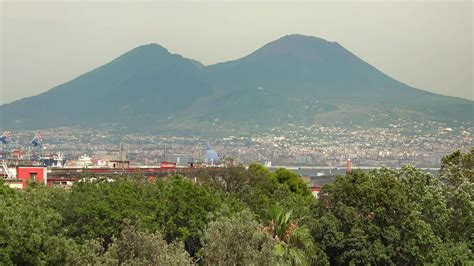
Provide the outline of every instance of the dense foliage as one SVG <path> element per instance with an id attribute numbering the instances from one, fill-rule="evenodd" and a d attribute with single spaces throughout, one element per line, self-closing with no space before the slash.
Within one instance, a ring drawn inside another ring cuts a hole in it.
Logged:
<path id="1" fill-rule="evenodd" d="M 247 168 L 229 163 L 228 168 L 195 170 L 194 178 L 171 176 L 155 181 L 140 177 L 119 177 L 113 182 L 102 180 L 77 182 L 71 190 L 48 188 L 38 184 L 30 184 L 26 191 L 12 190 L 0 182 L 0 265 L 86 265 L 167 265 L 171 264 L 232 265 L 272 265 L 421 264 L 456 265 L 474 263 L 474 185 L 473 180 L 474 148 L 469 153 L 455 152 L 443 158 L 441 170 L 437 177 L 410 166 L 397 170 L 383 168 L 366 172 L 356 170 L 348 175 L 338 177 L 333 184 L 326 184 L 316 200 L 305 183 L 295 174 L 285 169 L 280 169 L 272 173 L 260 165 L 252 164 Z"/>

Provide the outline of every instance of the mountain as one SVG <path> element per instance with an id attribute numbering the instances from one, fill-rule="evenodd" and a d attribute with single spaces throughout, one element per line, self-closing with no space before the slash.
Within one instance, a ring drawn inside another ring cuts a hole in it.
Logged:
<path id="1" fill-rule="evenodd" d="M 155 43 L 138 47 L 122 55 L 111 62 L 39 95 L 23 99 L 0 107 L 2 122 L 8 125 L 23 128 L 35 128 L 76 125 L 94 125 L 107 122 L 126 121 L 148 117 L 164 117 L 177 112 L 192 104 L 197 98 L 212 94 L 211 86 L 203 76 L 203 65 L 195 60 L 187 59 L 179 55 L 169 53 L 165 48 Z"/>
<path id="2" fill-rule="evenodd" d="M 262 121 L 268 122 L 283 121 L 288 122 L 288 117 L 298 120 L 307 120 L 311 122 L 322 122 L 342 120 L 353 121 L 367 120 L 367 113 L 399 113 L 393 117 L 399 119 L 399 115 L 438 120 L 448 122 L 454 120 L 472 120 L 473 102 L 459 98 L 442 96 L 413 88 L 391 78 L 348 51 L 336 42 L 329 42 L 319 38 L 299 35 L 288 35 L 266 45 L 246 57 L 233 61 L 213 65 L 206 68 L 207 75 L 218 88 L 225 91 L 224 95 L 217 101 L 219 113 L 238 119 Z M 236 108 L 244 112 L 232 112 Z"/>
<path id="3" fill-rule="evenodd" d="M 159 45 L 153 44 L 137 47 L 105 65 L 39 95 L 0 106 L 2 127 L 15 128 L 39 128 L 74 125 L 93 126 L 108 123 L 120 123 L 134 129 L 144 129 L 191 130 L 203 125 L 208 130 L 207 125 L 218 120 L 221 126 L 241 128 L 258 126 L 265 128 L 299 122 L 314 123 L 348 123 L 370 126 L 376 123 L 389 123 L 396 119 L 435 120 L 449 123 L 453 121 L 473 122 L 474 101 L 438 95 L 414 88 L 391 78 L 356 56 L 336 42 L 329 42 L 319 38 L 300 35 L 288 35 L 267 44 L 249 55 L 237 60 L 205 66 L 198 62 L 169 52 Z"/>

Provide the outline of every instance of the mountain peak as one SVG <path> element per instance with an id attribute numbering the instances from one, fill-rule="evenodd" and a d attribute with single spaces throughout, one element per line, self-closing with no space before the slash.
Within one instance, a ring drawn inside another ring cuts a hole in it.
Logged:
<path id="1" fill-rule="evenodd" d="M 141 45 L 131 50 L 124 54 L 125 55 L 137 55 L 144 54 L 142 55 L 159 54 L 169 54 L 169 52 L 167 49 L 160 45 L 156 43 L 151 43 L 149 44 Z"/>
<path id="2" fill-rule="evenodd" d="M 278 46 L 285 46 L 294 48 L 298 48 L 298 46 L 309 46 L 307 45 L 316 46 L 331 46 L 337 44 L 337 42 L 332 42 L 328 41 L 325 39 L 313 36 L 304 35 L 298 34 L 289 34 L 291 35 L 286 35 L 276 40 L 269 43 Z"/>
<path id="3" fill-rule="evenodd" d="M 267 56 L 272 57 L 278 55 L 290 55 L 307 60 L 315 60 L 319 61 L 323 57 L 325 57 L 329 54 L 345 54 L 345 49 L 336 42 L 330 42 L 324 39 L 312 36 L 297 34 L 290 34 L 273 41 L 265 45 L 253 53 L 253 55 Z"/>
<path id="4" fill-rule="evenodd" d="M 165 58 L 169 58 L 175 56 L 169 52 L 166 48 L 156 43 L 151 43 L 149 44 L 141 45 L 130 50 L 120 56 L 111 62 L 121 62 L 125 61 L 130 62 L 134 62 L 134 64 L 141 64 L 141 65 L 149 63 L 159 62 Z M 121 63 L 124 64 L 129 64 L 127 63 Z"/>
<path id="5" fill-rule="evenodd" d="M 322 38 L 317 37 L 313 36 L 298 34 L 288 34 L 290 35 L 286 35 L 276 40 L 275 42 L 283 41 L 284 42 L 323 42 L 330 43 L 330 42 Z"/>

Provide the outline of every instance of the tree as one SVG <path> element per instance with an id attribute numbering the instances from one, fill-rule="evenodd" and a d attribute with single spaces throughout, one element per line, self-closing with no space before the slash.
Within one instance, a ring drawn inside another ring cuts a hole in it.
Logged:
<path id="1" fill-rule="evenodd" d="M 258 224 L 247 210 L 242 212 L 235 214 L 230 217 L 220 217 L 215 221 L 210 222 L 206 230 L 202 239 L 203 244 L 203 248 L 201 252 L 201 256 L 205 265 L 276 265 L 277 259 L 274 247 L 276 243 L 268 234 L 259 230 Z"/>
<path id="2" fill-rule="evenodd" d="M 211 189 L 214 193 L 218 194 L 222 193 L 226 194 L 226 198 L 230 197 L 235 197 L 246 204 L 253 212 L 257 213 L 261 221 L 267 219 L 268 212 L 271 207 L 276 204 L 288 209 L 293 210 L 293 214 L 297 217 L 301 217 L 309 213 L 309 206 L 314 199 L 306 184 L 298 175 L 283 168 L 278 170 L 274 173 L 270 173 L 269 170 L 261 165 L 253 163 L 246 169 L 241 165 L 235 165 L 222 169 L 204 169 L 197 172 L 196 175 L 199 183 Z"/>
<path id="3" fill-rule="evenodd" d="M 5 265 L 13 265 L 65 264 L 67 260 L 76 249 L 76 245 L 74 241 L 68 238 L 63 235 L 61 226 L 62 218 L 59 212 L 55 208 L 54 198 L 63 196 L 64 191 L 55 189 L 49 189 L 41 186 L 25 191 L 16 191 L 6 187 L 0 182 L 0 264 Z"/>
<path id="4" fill-rule="evenodd" d="M 445 178 L 445 181 L 450 181 L 449 179 L 446 179 L 451 175 L 453 175 L 455 170 L 459 175 L 457 176 L 462 176 L 468 179 L 472 184 L 474 181 L 474 147 L 471 147 L 468 153 L 463 153 L 459 150 L 454 151 L 450 154 L 443 157 L 441 163 L 440 176 Z M 454 183 L 456 180 L 450 180 Z"/>
<path id="5" fill-rule="evenodd" d="M 176 243 L 168 244 L 163 238 L 160 232 L 150 234 L 142 231 L 139 225 L 136 224 L 132 224 L 128 221 L 118 237 L 114 237 L 111 245 L 103 256 L 102 260 L 104 264 L 123 265 L 190 265 L 194 264 L 189 255 L 180 244 Z"/>
<path id="6" fill-rule="evenodd" d="M 115 182 L 89 181 L 79 182 L 70 192 L 32 183 L 25 192 L 9 189 L 0 178 L 0 265 L 39 265 L 164 264 L 194 264 L 198 258 L 202 264 L 290 264 L 294 265 L 361 264 L 421 264 L 458 265 L 474 263 L 473 247 L 474 239 L 474 184 L 472 180 L 474 149 L 467 153 L 457 151 L 445 157 L 438 177 L 425 173 L 411 166 L 396 170 L 384 168 L 367 172 L 354 171 L 349 175 L 338 177 L 334 183 L 325 186 L 316 201 L 304 183 L 296 174 L 281 168 L 273 173 L 261 165 L 253 164 L 247 169 L 233 164 L 227 169 L 201 171 L 197 182 L 178 176 L 171 176 L 152 182 L 140 177 L 128 178 L 118 177 Z"/>
<path id="7" fill-rule="evenodd" d="M 308 188 L 307 184 L 295 173 L 288 170 L 284 168 L 279 168 L 273 175 L 273 176 L 279 184 L 282 184 L 287 186 L 292 192 L 305 196 L 311 196 L 311 192 Z"/>
<path id="8" fill-rule="evenodd" d="M 162 230 L 165 240 L 170 243 L 176 240 L 184 242 L 187 251 L 192 255 L 200 248 L 200 239 L 202 231 L 208 222 L 211 213 L 223 207 L 223 201 L 206 188 L 195 184 L 191 181 L 179 176 L 170 176 L 163 180 L 159 180 L 153 183 L 145 183 L 132 180 L 120 179 L 114 182 L 82 182 L 73 188 L 63 213 L 68 234 L 80 242 L 89 239 L 104 239 L 103 245 L 105 249 L 112 241 L 112 237 L 120 234 L 125 219 L 139 222 L 146 229 L 152 231 Z"/>
<path id="9" fill-rule="evenodd" d="M 211 214 L 225 207 L 225 202 L 217 195 L 209 190 L 205 187 L 198 185 L 182 177 L 170 177 L 162 182 L 157 182 L 150 193 L 155 200 L 150 207 L 153 210 L 150 222 L 161 227 L 165 238 L 168 243 L 176 240 L 184 242 L 186 250 L 193 256 L 201 247 L 200 238 L 205 227 L 211 219 Z M 154 231 L 160 228 L 154 227 Z"/>
<path id="10" fill-rule="evenodd" d="M 445 228 L 446 233 L 451 241 L 455 243 L 467 241 L 472 252 L 474 246 L 474 169 L 474 147 L 472 147 L 469 153 L 462 153 L 458 150 L 446 156 L 442 159 L 442 163 L 439 178 L 441 186 L 441 192 L 446 202 L 446 208 L 449 212 L 448 217 L 448 223 Z"/>
<path id="11" fill-rule="evenodd" d="M 276 246 L 276 251 L 281 260 L 288 264 L 295 265 L 302 265 L 307 264 L 314 258 L 309 254 L 314 254 L 314 248 L 311 236 L 307 227 L 298 225 L 298 221 L 294 220 L 291 220 L 292 212 L 284 212 L 282 208 L 276 206 L 271 209 L 269 215 L 270 219 L 263 228 L 263 230 L 269 233 L 278 243 Z"/>
<path id="12" fill-rule="evenodd" d="M 244 166 L 242 164 L 236 165 L 228 163 L 229 165 L 224 168 L 206 168 L 198 170 L 196 174 L 198 181 L 202 184 L 206 186 L 232 194 L 238 194 L 242 193 L 248 189 L 251 181 Z"/>
<path id="13" fill-rule="evenodd" d="M 285 169 L 280 169 L 273 173 L 269 172 L 268 169 L 258 164 L 249 164 L 248 173 L 250 177 L 250 188 L 243 194 L 238 197 L 245 202 L 250 209 L 258 215 L 261 221 L 265 221 L 269 219 L 268 215 L 271 208 L 276 205 L 280 206 L 285 209 L 292 210 L 293 217 L 300 218 L 306 216 L 309 212 L 309 207 L 314 200 L 314 198 L 307 185 L 298 175 Z"/>
<path id="14" fill-rule="evenodd" d="M 154 200 L 146 194 L 147 186 L 141 183 L 123 179 L 119 179 L 114 182 L 89 181 L 79 182 L 73 187 L 62 211 L 64 222 L 68 236 L 74 238 L 80 242 L 90 239 L 102 239 L 104 248 L 110 244 L 114 235 L 119 235 L 125 219 L 147 221 L 152 214 L 147 203 Z"/>
<path id="15" fill-rule="evenodd" d="M 442 192 L 443 184 L 432 176 L 412 167 L 407 166 L 400 170 L 381 169 L 367 172 L 355 171 L 348 176 L 338 177 L 334 183 L 326 185 L 321 192 L 319 200 L 312 207 L 312 220 L 308 221 L 314 240 L 320 244 L 332 263 L 339 264 L 417 264 L 432 263 L 440 259 L 439 254 L 446 253 L 460 256 L 450 260 L 459 262 L 458 258 L 472 257 L 471 252 L 460 254 L 466 251 L 465 246 L 453 244 L 449 239 L 451 222 L 449 210 L 449 206 Z M 459 239 L 467 240 L 465 236 Z"/>

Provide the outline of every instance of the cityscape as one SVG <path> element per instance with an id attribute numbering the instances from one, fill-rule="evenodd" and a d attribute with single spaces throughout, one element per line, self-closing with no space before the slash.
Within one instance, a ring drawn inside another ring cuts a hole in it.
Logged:
<path id="1" fill-rule="evenodd" d="M 391 124 L 387 127 L 376 127 L 372 128 L 308 125 L 290 125 L 284 128 L 274 128 L 268 133 L 253 134 L 249 136 L 227 136 L 218 138 L 191 136 L 156 136 L 144 134 L 131 134 L 121 133 L 111 128 L 87 129 L 76 127 L 66 127 L 41 130 L 46 154 L 62 153 L 67 161 L 73 162 L 85 154 L 98 160 L 117 159 L 123 158 L 130 161 L 131 166 L 158 165 L 162 162 L 173 162 L 185 167 L 191 162 L 205 162 L 205 151 L 211 147 L 223 158 L 230 158 L 245 165 L 255 162 L 270 166 L 313 167 L 345 167 L 347 159 L 351 159 L 354 167 L 400 167 L 408 163 L 423 168 L 439 168 L 442 156 L 456 149 L 467 150 L 472 146 L 474 129 L 471 124 L 462 124 L 457 127 L 450 127 L 443 123 L 432 121 L 417 123 L 400 120 L 398 124 Z M 24 148 L 36 131 L 29 130 L 25 131 L 15 131 L 12 140 L 13 147 Z"/>
<path id="2" fill-rule="evenodd" d="M 474 265 L 474 95 L 472 51 L 474 2 L 470 1 L 246 1 L 29 1 L 1 0 L 0 14 L 0 265 L 148 265 L 232 266 L 429 265 Z"/>

